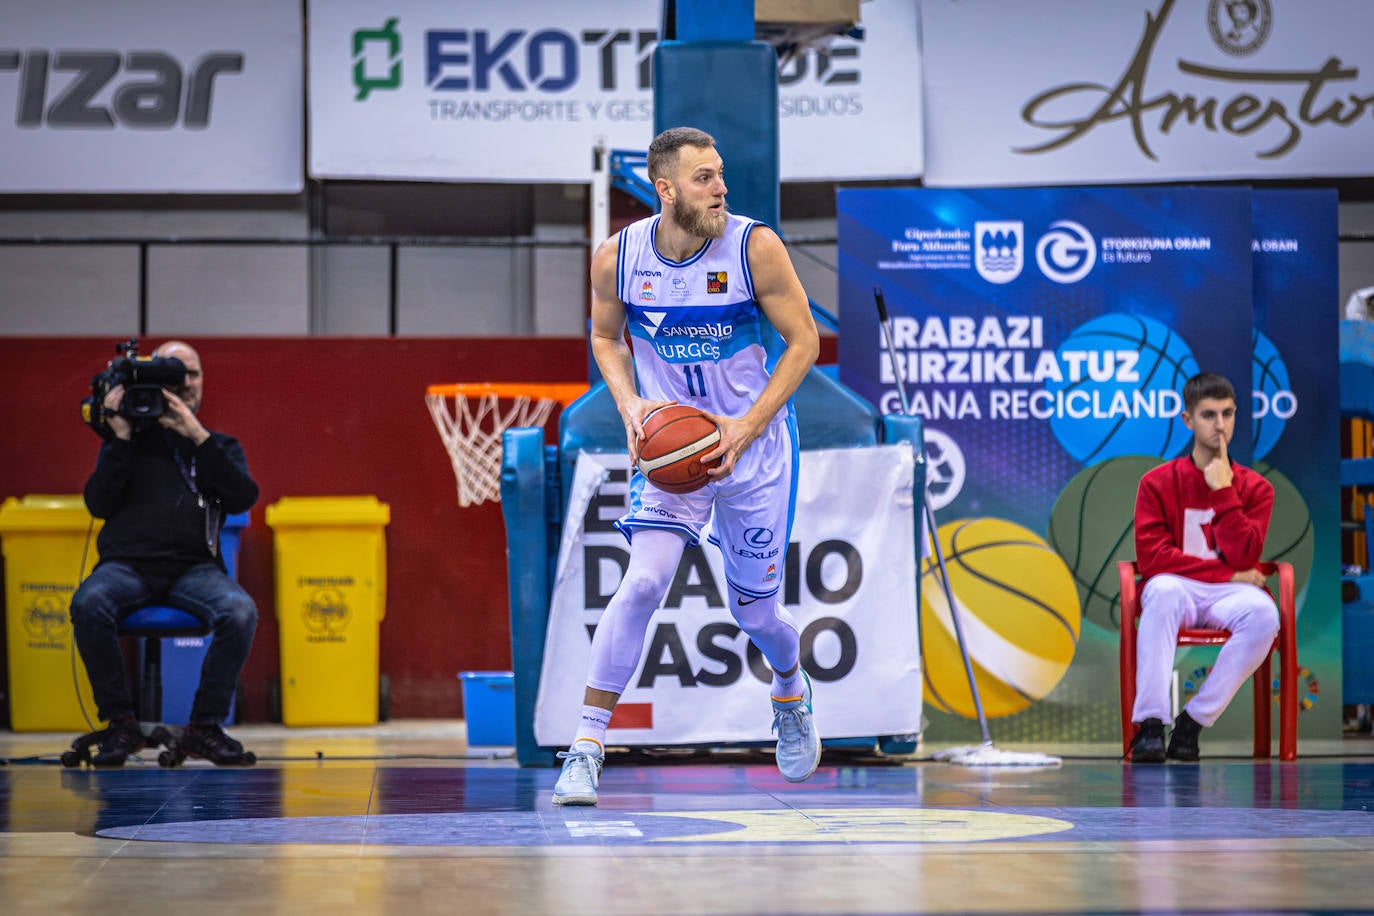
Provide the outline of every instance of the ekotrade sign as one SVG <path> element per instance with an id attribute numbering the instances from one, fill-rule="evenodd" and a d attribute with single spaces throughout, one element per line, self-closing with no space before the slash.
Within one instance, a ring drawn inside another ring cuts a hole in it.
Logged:
<path id="1" fill-rule="evenodd" d="M 212 0 L 124 0 L 117 4 L 94 4 L 77 0 L 52 0 L 44 3 L 0 5 L 0 193 L 294 193 L 302 190 L 302 66 L 300 8 L 288 0 L 243 0 L 230 5 Z"/>
<path id="2" fill-rule="evenodd" d="M 309 45 L 311 172 L 315 177 L 584 182 L 590 180 L 593 148 L 600 140 L 609 148 L 645 150 L 653 131 L 652 55 L 657 45 L 661 5 L 653 0 L 617 0 L 580 4 L 538 0 L 499 4 L 438 4 L 424 0 L 400 0 L 381 6 L 360 0 L 311 4 Z M 915 177 L 921 170 L 920 68 L 914 0 L 870 0 L 862 5 L 862 31 L 796 56 L 779 67 L 780 167 L 784 180 Z M 742 89 L 722 85 L 722 97 Z"/>

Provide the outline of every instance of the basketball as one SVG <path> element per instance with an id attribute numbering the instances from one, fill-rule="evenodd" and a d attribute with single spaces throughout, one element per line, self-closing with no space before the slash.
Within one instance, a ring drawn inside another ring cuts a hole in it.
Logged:
<path id="1" fill-rule="evenodd" d="M 1051 417 L 1050 428 L 1065 450 L 1084 465 L 1123 455 L 1152 455 L 1167 459 L 1176 456 L 1191 443 L 1192 435 L 1179 415 L 1183 405 L 1179 393 L 1187 379 L 1198 372 L 1198 365 L 1186 341 L 1168 326 L 1152 318 L 1115 311 L 1095 318 L 1074 329 L 1057 350 L 1061 365 L 1070 365 L 1068 355 L 1074 354 L 1079 366 L 1077 379 L 1067 374 L 1063 380 L 1047 382 L 1046 389 L 1076 405 L 1080 415 L 1067 412 Z M 1133 363 L 1117 362 L 1122 350 L 1137 353 Z M 1084 413 L 1085 406 L 1096 403 L 1101 413 Z M 1137 411 L 1133 419 L 1122 413 L 1126 408 Z M 1129 377 L 1135 381 L 1119 381 L 1118 377 Z"/>
<path id="2" fill-rule="evenodd" d="M 1256 328 L 1252 333 L 1252 412 L 1253 460 L 1258 461 L 1267 455 L 1282 436 L 1288 418 L 1296 408 L 1296 402 L 1292 393 L 1288 371 L 1277 348 L 1271 340 Z"/>
<path id="3" fill-rule="evenodd" d="M 1134 560 L 1134 507 L 1140 479 L 1145 473 L 1162 464 L 1161 459 L 1147 456 L 1120 456 L 1088 467 L 1078 472 L 1062 489 L 1051 511 L 1047 534 L 1048 542 L 1068 566 L 1076 584 L 1084 617 L 1114 633 L 1120 629 L 1120 603 L 1117 560 Z"/>
<path id="4" fill-rule="evenodd" d="M 639 458 L 638 470 L 660 490 L 681 494 L 695 491 L 709 482 L 708 470 L 719 465 L 719 459 L 704 464 L 699 457 L 714 449 L 720 441 L 720 431 L 716 424 L 695 407 L 684 405 L 671 405 L 656 409 L 647 415 L 643 423 L 644 436 L 638 443 Z"/>
<path id="5" fill-rule="evenodd" d="M 1073 575 L 1057 554 L 1036 533 L 999 517 L 953 520 L 938 530 L 961 628 L 986 716 L 1006 716 L 1022 710 L 1048 695 L 1065 674 L 1074 656 L 1080 632 L 1081 614 Z M 936 557 L 931 556 L 922 562 L 920 628 L 926 701 L 939 710 L 970 718 L 977 716 Z"/>

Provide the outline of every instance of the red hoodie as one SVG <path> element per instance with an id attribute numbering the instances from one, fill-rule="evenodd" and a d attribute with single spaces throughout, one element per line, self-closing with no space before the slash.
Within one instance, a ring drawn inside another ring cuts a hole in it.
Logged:
<path id="1" fill-rule="evenodd" d="M 1214 491 L 1207 486 L 1203 473 L 1187 454 L 1145 473 L 1138 489 L 1135 512 L 1135 536 L 1137 567 L 1144 580 L 1162 573 L 1170 573 L 1205 582 L 1228 582 L 1235 572 L 1254 568 L 1259 562 L 1273 503 L 1273 486 L 1259 474 L 1232 461 L 1233 485 Z"/>

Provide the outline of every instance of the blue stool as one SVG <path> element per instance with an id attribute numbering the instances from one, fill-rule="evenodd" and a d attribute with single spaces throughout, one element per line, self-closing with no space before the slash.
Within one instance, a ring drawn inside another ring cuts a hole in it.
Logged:
<path id="1" fill-rule="evenodd" d="M 142 640 L 140 653 L 142 657 L 140 680 L 137 690 L 139 718 L 143 722 L 161 723 L 163 716 L 163 640 L 181 637 L 209 637 L 211 632 L 206 624 L 189 612 L 168 606 L 151 605 L 139 609 L 119 622 L 118 632 L 121 637 L 134 637 Z M 180 721 L 186 721 L 185 715 L 176 717 Z M 206 649 L 202 648 L 199 654 L 202 659 Z M 208 648 L 208 639 L 203 640 Z"/>

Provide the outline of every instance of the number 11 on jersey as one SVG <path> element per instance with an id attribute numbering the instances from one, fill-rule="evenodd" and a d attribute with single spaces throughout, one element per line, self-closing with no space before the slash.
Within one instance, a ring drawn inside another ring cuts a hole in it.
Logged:
<path id="1" fill-rule="evenodd" d="M 693 397 L 702 397 L 706 395 L 703 373 L 700 364 L 684 365 L 683 370 L 685 375 L 689 395 Z"/>

